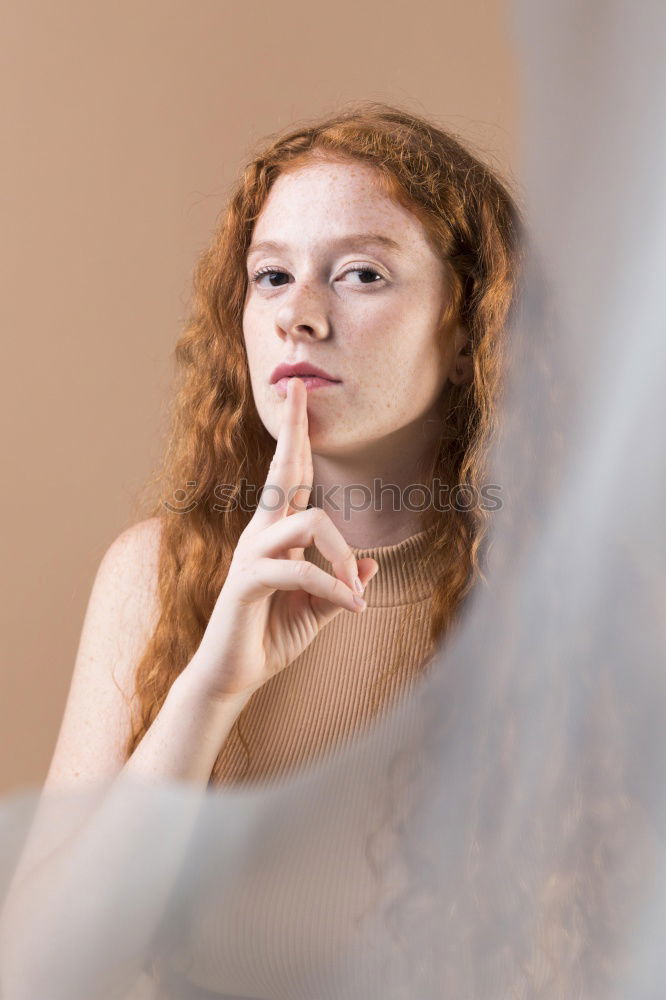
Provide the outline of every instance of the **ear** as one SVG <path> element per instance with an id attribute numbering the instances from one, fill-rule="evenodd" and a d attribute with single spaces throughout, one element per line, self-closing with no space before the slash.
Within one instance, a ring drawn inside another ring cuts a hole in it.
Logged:
<path id="1" fill-rule="evenodd" d="M 472 382 L 474 373 L 470 339 L 467 330 L 461 326 L 457 326 L 454 333 L 455 352 L 449 372 L 449 380 L 455 385 L 464 385 Z"/>

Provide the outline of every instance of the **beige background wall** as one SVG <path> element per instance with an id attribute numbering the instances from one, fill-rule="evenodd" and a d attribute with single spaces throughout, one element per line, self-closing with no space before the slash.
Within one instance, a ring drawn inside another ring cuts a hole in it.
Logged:
<path id="1" fill-rule="evenodd" d="M 360 98 L 392 101 L 433 117 L 463 136 L 512 181 L 518 169 L 518 115 L 516 67 L 505 0 L 439 0 L 390 3 L 238 2 L 234 0 L 126 0 L 92 4 L 87 0 L 16 0 L 4 7 L 0 37 L 0 87 L 3 94 L 2 255 L 3 406 L 5 411 L 2 607 L 2 670 L 0 795 L 43 780 L 57 735 L 91 585 L 102 553 L 131 519 L 131 504 L 161 449 L 173 346 L 186 311 L 193 263 L 212 230 L 229 185 L 255 140 L 293 122 Z"/>

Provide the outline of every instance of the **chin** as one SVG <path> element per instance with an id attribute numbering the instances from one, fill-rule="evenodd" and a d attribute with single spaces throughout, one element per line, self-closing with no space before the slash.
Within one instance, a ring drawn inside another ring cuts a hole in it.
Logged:
<path id="1" fill-rule="evenodd" d="M 325 457 L 335 458 L 354 455 L 362 448 L 363 442 L 355 440 L 344 439 L 340 435 L 339 423 L 336 417 L 327 422 L 324 417 L 313 410 L 308 409 L 308 432 L 312 453 Z M 279 399 L 271 398 L 259 414 L 262 423 L 270 435 L 277 442 L 285 399 Z"/>

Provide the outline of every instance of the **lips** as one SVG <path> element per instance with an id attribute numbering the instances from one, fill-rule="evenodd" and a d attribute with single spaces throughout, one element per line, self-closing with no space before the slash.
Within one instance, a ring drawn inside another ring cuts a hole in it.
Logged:
<path id="1" fill-rule="evenodd" d="M 277 390 L 280 395 L 286 396 L 289 382 L 295 379 L 300 382 L 306 389 L 308 393 L 316 390 L 320 391 L 326 388 L 332 389 L 341 384 L 341 382 L 333 381 L 317 376 L 304 375 L 302 376 L 295 376 L 283 377 L 273 384 L 273 388 Z"/>
<path id="2" fill-rule="evenodd" d="M 273 384 L 286 377 L 299 376 L 312 376 L 336 383 L 342 381 L 323 369 L 309 362 L 302 361 L 294 364 L 283 363 L 277 366 L 273 372 L 270 379 L 270 383 Z"/>

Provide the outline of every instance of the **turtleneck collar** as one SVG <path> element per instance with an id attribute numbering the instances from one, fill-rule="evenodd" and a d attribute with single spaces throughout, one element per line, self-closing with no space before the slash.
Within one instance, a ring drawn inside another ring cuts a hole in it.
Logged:
<path id="1" fill-rule="evenodd" d="M 368 607 L 387 607 L 417 603 L 431 597 L 434 581 L 433 567 L 428 557 L 433 529 L 429 528 L 418 532 L 395 544 L 362 549 L 350 546 L 357 559 L 371 557 L 379 563 L 379 571 L 367 585 L 363 595 Z M 304 558 L 315 565 L 331 573 L 333 567 L 313 544 L 304 550 Z"/>

